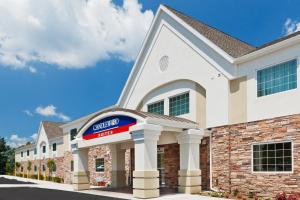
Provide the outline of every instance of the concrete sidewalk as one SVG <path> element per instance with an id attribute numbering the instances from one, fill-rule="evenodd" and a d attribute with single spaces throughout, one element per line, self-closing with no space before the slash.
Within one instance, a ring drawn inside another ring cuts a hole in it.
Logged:
<path id="1" fill-rule="evenodd" d="M 30 179 L 19 177 L 4 175 L 0 175 L 0 177 L 2 177 L 8 179 L 14 179 L 18 181 L 36 183 L 34 184 L 0 184 L 0 188 L 26 187 L 40 188 L 66 191 L 70 191 L 74 192 L 73 189 L 72 185 L 68 184 L 56 183 L 48 181 L 44 181 L 40 180 Z M 197 195 L 179 194 L 169 194 L 167 195 L 163 195 L 158 198 L 153 198 L 153 200 L 183 200 L 181 199 L 188 200 L 225 200 L 221 198 L 216 198 L 204 196 Z M 97 187 L 92 187 L 91 190 L 77 191 L 75 192 L 79 193 L 96 195 L 101 196 L 112 197 L 116 197 L 124 199 L 134 199 L 131 194 L 117 192 L 105 191 L 100 191 L 94 190 L 92 189 Z"/>

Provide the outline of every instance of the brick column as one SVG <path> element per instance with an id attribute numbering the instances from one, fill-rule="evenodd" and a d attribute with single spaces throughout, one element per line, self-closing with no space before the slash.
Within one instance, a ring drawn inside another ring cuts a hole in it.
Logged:
<path id="1" fill-rule="evenodd" d="M 154 198 L 159 196 L 159 173 L 157 169 L 157 142 L 161 133 L 161 128 L 160 126 L 145 124 L 141 124 L 131 127 L 130 129 L 134 143 L 135 153 L 135 169 L 133 173 L 133 196 L 137 198 Z"/>
<path id="2" fill-rule="evenodd" d="M 178 191 L 184 193 L 192 194 L 201 192 L 201 179 L 200 160 L 199 147 L 205 131 L 196 130 L 194 129 L 190 129 L 178 135 L 177 139 L 180 146 L 180 169 L 178 173 L 179 177 L 178 178 Z"/>

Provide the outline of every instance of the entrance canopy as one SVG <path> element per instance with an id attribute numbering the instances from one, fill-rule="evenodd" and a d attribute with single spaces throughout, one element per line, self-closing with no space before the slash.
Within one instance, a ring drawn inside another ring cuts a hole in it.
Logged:
<path id="1" fill-rule="evenodd" d="M 73 144 L 77 144 L 75 148 L 85 148 L 97 145 L 129 141 L 132 139 L 131 132 L 136 127 L 142 125 L 155 125 L 160 128 L 160 131 L 168 131 L 181 132 L 187 129 L 198 129 L 198 123 L 185 119 L 177 117 L 168 116 L 133 110 L 120 108 L 111 108 L 98 113 L 85 123 L 79 131 L 75 141 L 73 141 Z"/>

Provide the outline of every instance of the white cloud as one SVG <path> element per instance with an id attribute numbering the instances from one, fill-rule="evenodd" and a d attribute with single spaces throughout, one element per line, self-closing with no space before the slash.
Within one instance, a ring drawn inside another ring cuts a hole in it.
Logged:
<path id="1" fill-rule="evenodd" d="M 20 146 L 24 144 L 28 141 L 28 138 L 24 137 L 22 137 L 16 134 L 13 134 L 8 138 L 7 143 L 9 146 L 14 148 Z"/>
<path id="2" fill-rule="evenodd" d="M 69 117 L 62 113 L 58 113 L 56 110 L 58 109 L 53 105 L 49 105 L 44 107 L 41 106 L 37 107 L 35 111 L 39 114 L 43 116 L 50 117 L 55 117 L 59 118 L 64 121 L 70 121 L 70 117 Z"/>
<path id="3" fill-rule="evenodd" d="M 300 31 L 300 21 L 294 20 L 290 19 L 292 18 L 287 18 L 287 19 L 284 24 L 284 29 L 285 35 L 288 35 L 294 33 L 298 31 Z"/>
<path id="4" fill-rule="evenodd" d="M 153 18 L 153 12 L 149 10 L 142 11 L 142 5 L 136 0 L 124 0 L 123 5 L 118 7 L 112 0 L 45 0 L 41 1 L 31 0 L 0 0 L 0 19 L 5 19 L 0 21 L 0 64 L 14 68 L 27 68 L 34 74 L 37 68 L 31 67 L 40 62 L 57 65 L 61 68 L 82 68 L 94 65 L 96 62 L 114 57 L 127 61 L 131 61 L 134 59 Z"/>
<path id="5" fill-rule="evenodd" d="M 37 69 L 34 67 L 30 67 L 32 66 L 28 67 L 29 71 L 34 74 L 37 73 Z"/>
<path id="6" fill-rule="evenodd" d="M 36 141 L 38 135 L 39 134 L 35 133 L 29 137 L 34 141 Z"/>
<path id="7" fill-rule="evenodd" d="M 28 110 L 24 110 L 23 112 L 27 115 L 29 116 L 33 116 L 33 113 L 32 112 Z"/>
<path id="8" fill-rule="evenodd" d="M 15 148 L 25 144 L 28 142 L 35 142 L 37 138 L 38 133 L 34 133 L 34 134 L 30 136 L 30 138 L 20 136 L 17 134 L 13 134 L 8 138 L 6 138 L 7 144 L 8 145 L 13 148 Z"/>

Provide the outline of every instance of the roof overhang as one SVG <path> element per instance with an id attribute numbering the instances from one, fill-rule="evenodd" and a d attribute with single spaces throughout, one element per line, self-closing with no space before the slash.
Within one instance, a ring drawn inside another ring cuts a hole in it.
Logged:
<path id="1" fill-rule="evenodd" d="M 77 134 L 76 139 L 72 142 L 72 146 L 77 144 L 77 148 L 86 148 L 98 145 L 116 143 L 129 141 L 132 140 L 130 130 L 116 134 L 109 135 L 88 140 L 84 140 L 83 137 L 84 133 L 92 126 L 100 120 L 105 119 L 112 116 L 127 116 L 136 119 L 136 124 L 131 127 L 138 126 L 142 124 L 146 124 L 155 125 L 161 127 L 161 131 L 166 131 L 181 132 L 187 129 L 199 129 L 198 124 L 189 120 L 181 118 L 162 115 L 158 115 L 156 114 L 133 110 L 127 109 L 117 108 L 109 109 L 97 114 L 88 120 L 82 127 Z"/>
<path id="2" fill-rule="evenodd" d="M 287 39 L 273 44 L 262 48 L 254 51 L 250 53 L 237 58 L 233 60 L 233 64 L 238 65 L 255 59 L 263 56 L 280 50 L 288 47 L 293 46 L 300 43 L 300 35 L 297 35 L 293 37 Z"/>

